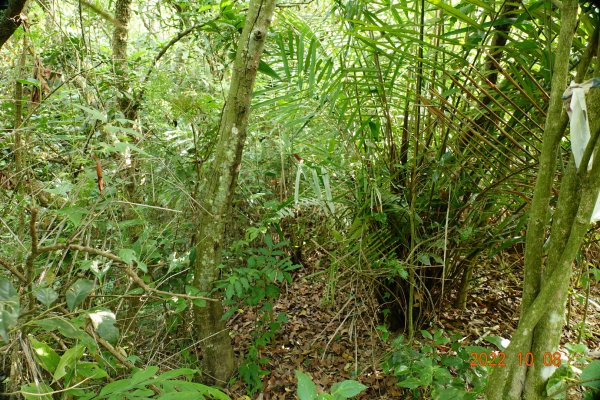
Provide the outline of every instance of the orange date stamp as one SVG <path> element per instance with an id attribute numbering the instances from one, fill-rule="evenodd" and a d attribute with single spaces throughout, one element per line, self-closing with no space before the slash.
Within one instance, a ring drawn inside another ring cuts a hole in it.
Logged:
<path id="1" fill-rule="evenodd" d="M 491 367 L 506 367 L 506 354 L 503 352 L 470 352 L 470 366 L 474 367 L 478 366 Z M 544 366 L 549 366 L 560 367 L 561 363 L 561 355 L 558 351 L 553 353 L 547 352 L 543 353 L 542 362 Z M 517 355 L 517 361 L 519 366 L 525 366 L 529 367 L 533 366 L 535 362 L 537 362 L 534 356 L 531 352 L 523 353 L 519 352 Z"/>

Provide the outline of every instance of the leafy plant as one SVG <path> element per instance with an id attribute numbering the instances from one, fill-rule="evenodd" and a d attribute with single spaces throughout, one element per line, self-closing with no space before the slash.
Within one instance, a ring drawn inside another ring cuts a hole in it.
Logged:
<path id="1" fill-rule="evenodd" d="M 295 374 L 298 382 L 297 395 L 300 400 L 339 400 L 348 399 L 358 395 L 368 387 L 354 380 L 347 380 L 333 384 L 329 393 L 319 393 L 315 385 L 310 376 L 296 369 Z"/>
<path id="2" fill-rule="evenodd" d="M 256 328 L 252 334 L 254 339 L 248 350 L 245 360 L 241 365 L 239 369 L 240 376 L 248 386 L 248 390 L 252 395 L 262 389 L 261 377 L 269 373 L 262 367 L 269 362 L 260 355 L 261 349 L 268 345 L 287 318 L 285 314 L 279 314 L 275 318 L 272 314 L 273 300 L 279 296 L 280 292 L 278 285 L 284 282 L 291 283 L 292 279 L 291 272 L 297 268 L 283 250 L 287 242 L 274 243 L 268 234 L 263 237 L 266 247 L 258 248 L 250 247 L 250 243 L 260 234 L 264 232 L 257 228 L 249 228 L 246 235 L 246 239 L 238 242 L 234 248 L 235 259 L 246 259 L 245 266 L 237 267 L 231 270 L 226 278 L 218 283 L 217 287 L 224 291 L 226 301 L 231 307 L 225 316 L 230 316 L 237 311 L 237 305 L 260 306 L 259 311 L 262 315 Z"/>
<path id="3" fill-rule="evenodd" d="M 244 361 L 239 368 L 239 374 L 248 387 L 248 393 L 254 394 L 263 389 L 261 377 L 268 375 L 268 371 L 262 367 L 268 363 L 268 359 L 261 356 L 261 350 L 269 344 L 286 321 L 287 323 L 287 316 L 283 313 L 279 313 L 275 320 L 272 320 L 269 314 L 264 315 L 257 328 L 253 331 L 252 335 L 254 339 L 248 350 Z"/>
<path id="4" fill-rule="evenodd" d="M 415 399 L 429 398 L 443 400 L 457 399 L 474 400 L 480 396 L 487 382 L 487 372 L 486 367 L 477 366 L 473 367 L 468 363 L 470 352 L 489 351 L 484 348 L 476 346 L 468 346 L 462 347 L 458 340 L 461 336 L 455 335 L 450 338 L 445 335 L 443 330 L 439 329 L 432 334 L 425 330 L 420 331 L 424 338 L 424 342 L 417 351 L 406 342 L 403 336 L 394 339 L 392 343 L 393 351 L 385 364 L 386 372 L 395 375 L 398 379 L 398 385 L 409 390 Z M 445 352 L 439 352 L 443 348 Z"/>
<path id="5" fill-rule="evenodd" d="M 284 282 L 291 283 L 292 279 L 291 272 L 300 266 L 293 264 L 283 250 L 287 242 L 274 243 L 268 234 L 263 238 L 267 247 L 257 248 L 248 247 L 239 249 L 233 254 L 239 259 L 246 260 L 244 266 L 237 266 L 230 271 L 227 277 L 218 283 L 217 287 L 224 291 L 225 299 L 228 304 L 242 303 L 251 306 L 261 306 L 265 310 L 270 311 L 272 307 L 271 301 L 279 296 L 279 289 L 277 285 Z M 226 318 L 236 312 L 233 306 L 226 315 Z"/>
<path id="6" fill-rule="evenodd" d="M 4 279 L 0 279 L 0 340 L 4 341 L 8 341 L 8 332 L 17 324 L 17 320 L 20 312 L 20 301 L 19 296 L 16 290 L 9 280 Z"/>
<path id="7" fill-rule="evenodd" d="M 131 376 L 108 383 L 97 393 L 88 389 L 82 389 L 74 387 L 65 391 L 62 398 L 66 398 L 106 400 L 137 400 L 152 399 L 169 400 L 194 399 L 231 400 L 228 396 L 219 390 L 202 384 L 188 381 L 198 370 L 182 368 L 172 370 L 157 375 L 159 368 L 155 366 L 151 366 L 133 372 Z M 21 387 L 21 392 L 26 400 L 45 398 L 51 399 L 52 390 L 49 385 L 29 383 Z"/>
<path id="8" fill-rule="evenodd" d="M 560 366 L 555 370 L 548 380 L 545 387 L 546 393 L 550 398 L 557 399 L 563 399 L 568 398 L 569 392 L 579 386 L 588 389 L 585 393 L 584 399 L 588 400 L 595 399 L 600 389 L 600 361 L 596 360 L 590 360 L 590 357 L 586 355 L 589 351 L 587 347 L 583 344 L 574 344 L 568 343 L 564 346 L 569 352 L 569 360 L 561 362 Z"/>

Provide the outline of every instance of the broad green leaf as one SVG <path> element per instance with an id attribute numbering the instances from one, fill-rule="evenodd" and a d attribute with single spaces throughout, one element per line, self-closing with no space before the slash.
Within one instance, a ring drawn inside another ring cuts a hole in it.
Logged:
<path id="1" fill-rule="evenodd" d="M 9 302 L 13 301 L 17 296 L 17 292 L 16 290 L 10 281 L 6 279 L 0 279 L 0 301 L 4 301 Z"/>
<path id="2" fill-rule="evenodd" d="M 95 312 L 88 314 L 94 328 L 100 337 L 101 337 L 110 343 L 114 345 L 118 342 L 119 334 L 119 329 L 115 326 L 116 322 L 116 317 L 114 313 L 110 311 L 100 310 Z"/>
<path id="3" fill-rule="evenodd" d="M 62 182 L 58 183 L 56 187 L 48 189 L 44 189 L 43 191 L 51 194 L 61 195 L 60 196 L 66 197 L 69 192 L 73 189 L 74 185 L 69 182 L 65 181 L 66 182 Z"/>
<path id="4" fill-rule="evenodd" d="M 93 119 L 98 120 L 102 122 L 106 122 L 107 121 L 107 117 L 105 113 L 103 113 L 98 110 L 77 104 L 72 105 L 82 110 L 86 113 Z"/>
<path id="5" fill-rule="evenodd" d="M 91 293 L 94 287 L 94 282 L 90 280 L 84 279 L 78 279 L 67 291 L 65 296 L 67 304 L 69 310 L 73 310 L 80 304 L 84 301 L 87 296 Z"/>
<path id="6" fill-rule="evenodd" d="M 32 325 L 40 327 L 47 332 L 51 332 L 56 330 L 61 334 L 66 337 L 79 340 L 84 344 L 89 347 L 90 343 L 94 343 L 92 338 L 80 328 L 71 321 L 58 317 L 54 318 L 50 318 L 30 322 Z"/>
<path id="7" fill-rule="evenodd" d="M 33 292 L 37 300 L 44 305 L 48 307 L 58 299 L 58 293 L 53 289 L 49 287 L 36 287 Z"/>
<path id="8" fill-rule="evenodd" d="M 498 349 L 503 350 L 506 348 L 505 344 L 509 342 L 505 339 L 501 337 L 497 336 L 489 335 L 491 336 L 485 336 L 483 339 L 497 346 Z"/>
<path id="9" fill-rule="evenodd" d="M 57 381 L 64 377 L 68 373 L 67 368 L 71 370 L 75 369 L 78 361 L 82 356 L 85 350 L 85 346 L 81 345 L 75 345 L 74 347 L 67 349 L 60 359 L 53 376 L 53 382 Z"/>
<path id="10" fill-rule="evenodd" d="M 336 383 L 332 386 L 331 393 L 335 399 L 347 399 L 357 395 L 366 389 L 368 387 L 354 380 L 346 380 L 341 382 Z"/>
<path id="11" fill-rule="evenodd" d="M 79 362 L 77 365 L 77 372 L 78 376 L 85 378 L 92 379 L 101 379 L 107 377 L 108 373 L 103 369 L 95 362 Z"/>
<path id="12" fill-rule="evenodd" d="M 66 216 L 75 226 L 79 225 L 83 216 L 88 214 L 89 212 L 87 209 L 79 207 L 65 207 L 56 211 L 57 214 Z"/>
<path id="13" fill-rule="evenodd" d="M 52 400 L 53 398 L 51 394 L 55 391 L 49 386 L 43 383 L 38 384 L 34 383 L 30 383 L 28 384 L 22 385 L 20 391 L 23 396 L 25 400 Z"/>
<path id="14" fill-rule="evenodd" d="M 146 263 L 142 261 L 137 261 L 136 265 L 138 269 L 139 269 L 145 273 L 149 272 L 148 271 L 148 268 Z"/>
<path id="15" fill-rule="evenodd" d="M 164 390 L 165 394 L 157 398 L 160 399 L 173 399 L 178 400 L 180 397 L 172 397 L 171 394 L 188 393 L 194 393 L 196 399 L 227 400 L 232 400 L 226 394 L 215 388 L 198 383 L 179 380 L 168 380 L 163 382 L 161 386 Z M 161 379 L 164 374 L 158 378 Z M 205 396 L 207 397 L 200 397 Z"/>
<path id="16" fill-rule="evenodd" d="M 20 300 L 17 292 L 10 281 L 5 279 L 0 279 L 0 338 L 5 341 L 8 341 L 8 332 L 16 325 L 20 311 Z"/>
<path id="17" fill-rule="evenodd" d="M 17 82 L 25 85 L 29 85 L 34 86 L 39 88 L 41 84 L 39 80 L 32 78 L 27 78 L 23 79 L 17 79 Z"/>
<path id="18" fill-rule="evenodd" d="M 317 397 L 317 400 L 336 400 L 333 395 L 332 395 L 328 393 L 319 393 Z"/>
<path id="19" fill-rule="evenodd" d="M 63 336 L 68 338 L 75 339 L 81 344 L 85 346 L 93 353 L 97 353 L 98 347 L 96 341 L 79 326 L 71 321 L 57 317 L 52 318 L 29 322 L 32 325 L 37 326 L 48 332 L 56 331 Z"/>
<path id="20" fill-rule="evenodd" d="M 297 393 L 299 400 L 315 400 L 317 397 L 317 391 L 316 386 L 308 375 L 300 371 L 296 370 L 295 373 L 298 382 Z"/>
<path id="21" fill-rule="evenodd" d="M 145 369 L 141 369 L 135 372 L 132 377 L 131 380 L 131 384 L 134 385 L 138 385 L 141 383 L 146 382 L 152 378 L 153 378 L 156 373 L 158 372 L 159 368 L 156 366 L 150 366 Z"/>
<path id="22" fill-rule="evenodd" d="M 575 374 L 571 368 L 563 364 L 552 374 L 546 383 L 546 393 L 553 399 L 565 399 L 569 382 L 576 378 Z"/>
<path id="23" fill-rule="evenodd" d="M 131 249 L 120 249 L 118 252 L 119 257 L 126 263 L 129 264 L 133 264 L 133 262 L 137 261 L 137 256 L 135 251 Z"/>
<path id="24" fill-rule="evenodd" d="M 584 368 L 581 374 L 580 378 L 582 382 L 581 385 L 587 387 L 593 388 L 600 389 L 600 360 L 596 360 L 591 362 L 588 366 Z"/>
<path id="25" fill-rule="evenodd" d="M 201 392 L 193 391 L 177 391 L 173 392 L 168 392 L 158 397 L 158 400 L 198 400 L 204 398 Z"/>
<path id="26" fill-rule="evenodd" d="M 126 392 L 135 386 L 130 383 L 130 379 L 122 379 L 110 383 L 104 386 L 100 392 L 98 398 L 101 399 L 110 398 L 119 399 L 123 397 L 109 397 L 107 396 Z"/>
<path id="27" fill-rule="evenodd" d="M 422 333 L 423 337 L 429 339 L 429 340 L 433 340 L 433 337 L 429 331 L 425 330 L 421 330 L 421 335 Z"/>
<path id="28" fill-rule="evenodd" d="M 29 338 L 32 347 L 34 351 L 34 355 L 38 362 L 40 366 L 53 375 L 58 365 L 60 360 L 60 356 L 49 346 L 45 342 L 39 341 L 34 337 L 30 335 Z"/>

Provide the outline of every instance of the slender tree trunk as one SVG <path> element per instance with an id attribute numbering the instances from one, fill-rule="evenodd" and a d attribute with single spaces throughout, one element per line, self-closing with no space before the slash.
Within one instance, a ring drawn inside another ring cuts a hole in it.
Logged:
<path id="1" fill-rule="evenodd" d="M 243 149 L 245 143 L 251 99 L 258 66 L 275 6 L 275 0 L 251 0 L 245 25 L 239 42 L 228 96 L 220 122 L 219 137 L 215 152 L 215 158 L 205 176 L 205 184 L 201 191 L 199 199 L 201 203 L 199 214 L 198 241 L 194 266 L 194 283 L 202 292 L 209 293 L 213 288 L 213 283 L 218 277 L 226 222 L 230 212 L 231 204 L 238 176 Z M 223 310 L 219 302 L 211 302 L 205 307 L 195 307 L 195 320 L 197 335 L 201 341 L 204 355 L 204 371 L 209 381 L 219 384 L 225 383 L 234 370 L 234 357 L 229 335 L 222 320 Z"/>
<path id="2" fill-rule="evenodd" d="M 134 100 L 134 95 L 131 90 L 130 79 L 127 62 L 128 62 L 127 50 L 128 44 L 128 29 L 131 17 L 131 8 L 132 0 L 117 0 L 115 4 L 115 19 L 116 23 L 114 27 L 112 44 L 113 60 L 113 66 L 116 80 L 117 98 L 117 108 L 123 115 L 126 119 L 131 121 L 135 129 L 135 121 L 137 120 L 139 103 Z M 135 156 L 131 154 L 125 154 L 126 177 L 125 194 L 128 201 L 135 203 L 140 203 L 139 194 L 137 188 L 136 175 L 139 168 L 139 162 Z M 137 226 L 129 232 L 135 238 L 140 234 Z M 130 212 L 127 218 L 135 218 Z M 135 138 L 131 137 L 130 139 L 133 143 Z"/>
<path id="3" fill-rule="evenodd" d="M 508 367 L 494 369 L 486 391 L 490 399 L 543 399 L 547 397 L 544 390 L 546 382 L 553 371 L 553 367 L 544 365 L 544 353 L 553 353 L 557 350 L 564 323 L 564 305 L 570 282 L 572 263 L 587 230 L 591 214 L 598 194 L 600 173 L 600 164 L 596 157 L 591 171 L 587 171 L 587 163 L 584 158 L 578 172 L 571 161 L 561 185 L 561 191 L 551 235 L 551 242 L 548 257 L 544 258 L 544 245 L 546 234 L 550 196 L 556 169 L 557 151 L 567 123 L 567 117 L 564 111 L 561 96 L 567 85 L 570 51 L 576 26 L 578 4 L 577 0 L 564 0 L 562 4 L 561 27 L 555 60 L 552 88 L 540 159 L 540 165 L 530 212 L 526 239 L 525 262 L 525 275 L 520 322 L 505 353 Z M 592 136 L 600 129 L 597 121 L 600 109 L 592 102 L 589 106 Z M 534 358 L 533 367 L 519 366 L 517 354 L 526 355 L 530 351 Z M 590 141 L 590 151 L 595 143 Z"/>
<path id="4" fill-rule="evenodd" d="M 575 246 L 573 259 L 583 240 L 589 226 L 589 216 L 594 208 L 600 183 L 592 177 L 598 161 L 594 159 L 595 166 L 589 173 L 582 167 L 583 161 L 577 169 L 572 158 L 560 188 L 560 196 L 551 231 L 551 240 L 546 268 L 542 270 L 542 285 L 556 285 L 555 301 L 548 304 L 544 314 L 534 329 L 531 351 L 538 361 L 528 370 L 525 389 L 525 399 L 545 398 L 544 393 L 548 376 L 553 370 L 543 362 L 544 354 L 557 352 L 564 324 L 565 305 L 568 297 L 569 279 L 556 283 L 548 281 L 556 269 L 564 267 L 552 261 L 560 259 L 566 252 L 573 251 L 567 247 L 572 240 Z M 592 89 L 587 96 L 589 119 L 592 138 L 597 138 L 600 133 L 600 89 Z M 598 146 L 592 139 L 589 143 L 596 148 L 596 159 Z M 572 267 L 572 259 L 568 266 L 569 278 Z"/>
<path id="5" fill-rule="evenodd" d="M 132 0 L 117 0 L 115 4 L 115 20 L 118 24 L 114 26 L 112 46 L 114 72 L 116 76 L 116 84 L 118 92 L 117 99 L 119 111 L 123 113 L 126 118 L 131 120 L 135 118 L 135 110 L 132 103 L 132 96 L 127 96 L 127 92 L 130 90 L 127 69 L 128 26 L 131 16 L 131 6 Z"/>

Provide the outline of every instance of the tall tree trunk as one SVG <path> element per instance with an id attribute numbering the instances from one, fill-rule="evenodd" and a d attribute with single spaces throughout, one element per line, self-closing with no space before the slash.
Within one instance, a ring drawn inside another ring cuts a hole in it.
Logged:
<path id="1" fill-rule="evenodd" d="M 567 123 L 567 117 L 564 111 L 561 96 L 567 84 L 570 51 L 576 26 L 578 5 L 577 0 L 564 0 L 562 4 L 561 27 L 555 60 L 549 109 L 547 115 L 539 170 L 529 217 L 526 240 L 525 261 L 525 274 L 520 322 L 505 353 L 508 366 L 493 370 L 486 391 L 490 399 L 547 399 L 544 389 L 553 367 L 544 365 L 544 353 L 553 353 L 557 350 L 564 322 L 564 305 L 570 282 L 572 263 L 588 228 L 591 214 L 598 194 L 600 173 L 600 164 L 596 156 L 592 169 L 587 171 L 585 158 L 577 171 L 572 160 L 562 181 L 559 200 L 551 233 L 551 241 L 548 257 L 544 257 L 544 245 L 547 227 L 549 202 L 557 164 L 557 151 Z M 600 128 L 598 121 L 600 104 L 589 103 L 592 138 Z M 518 364 L 518 353 L 523 356 L 530 352 L 533 356 L 533 367 Z M 596 143 L 592 140 L 589 145 L 588 154 Z"/>
<path id="2" fill-rule="evenodd" d="M 131 17 L 131 8 L 132 0 L 117 0 L 115 4 L 115 23 L 112 44 L 114 74 L 116 78 L 117 100 L 117 109 L 123 114 L 124 118 L 130 121 L 134 126 L 137 119 L 138 113 L 139 102 L 135 102 L 130 83 L 131 81 L 127 63 L 128 61 L 128 30 Z M 136 179 L 136 175 L 139 168 L 139 162 L 135 156 L 131 154 L 124 154 L 124 161 L 126 168 L 125 172 L 126 176 L 125 194 L 126 198 L 129 202 L 136 203 L 140 202 Z M 134 227 L 129 231 L 134 241 L 139 235 L 139 227 Z M 126 218 L 130 219 L 134 218 L 132 211 L 126 214 Z M 135 141 L 135 138 L 130 136 L 131 143 Z"/>
<path id="3" fill-rule="evenodd" d="M 218 277 L 226 221 L 230 213 L 231 204 L 238 176 L 243 149 L 245 143 L 251 99 L 258 66 L 275 6 L 275 0 L 252 0 L 249 6 L 246 22 L 239 41 L 228 97 L 222 115 L 219 130 L 219 138 L 215 152 L 215 158 L 205 176 L 205 184 L 201 191 L 199 198 L 201 205 L 199 209 L 198 241 L 194 266 L 194 284 L 203 292 L 210 292 L 213 288 L 213 283 Z M 222 320 L 223 310 L 220 302 L 211 302 L 205 307 L 195 307 L 195 323 L 198 336 L 202 343 L 204 358 L 204 370 L 209 381 L 219 384 L 225 383 L 234 370 L 234 357 L 229 335 Z"/>
<path id="4" fill-rule="evenodd" d="M 116 77 L 116 84 L 118 92 L 117 96 L 118 109 L 124 114 L 125 118 L 132 120 L 135 119 L 135 108 L 133 107 L 132 96 L 127 96 L 127 92 L 130 90 L 127 68 L 128 27 L 131 16 L 131 6 L 132 0 L 117 0 L 115 4 L 115 20 L 117 23 L 114 27 L 112 44 L 113 60 L 113 66 Z"/>
<path id="5" fill-rule="evenodd" d="M 0 49 L 4 44 L 13 34 L 16 30 L 21 24 L 23 22 L 20 15 L 25 5 L 26 0 L 10 0 L 8 4 L 8 8 L 4 12 L 0 11 Z"/>

